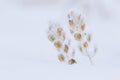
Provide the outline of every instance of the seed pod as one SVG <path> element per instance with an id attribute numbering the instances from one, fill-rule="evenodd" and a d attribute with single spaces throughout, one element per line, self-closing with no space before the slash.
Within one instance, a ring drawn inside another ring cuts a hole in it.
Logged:
<path id="1" fill-rule="evenodd" d="M 62 36 L 63 38 L 64 41 L 66 38 L 64 31 Z"/>
<path id="2" fill-rule="evenodd" d="M 64 52 L 68 53 L 69 48 L 68 45 L 65 44 Z"/>
<path id="3" fill-rule="evenodd" d="M 68 14 L 67 17 L 70 18 L 70 14 Z"/>
<path id="4" fill-rule="evenodd" d="M 96 46 L 94 49 L 94 53 L 97 53 L 97 49 L 98 50 Z"/>
<path id="5" fill-rule="evenodd" d="M 85 24 L 82 24 L 81 26 L 81 30 L 84 31 L 85 29 Z"/>
<path id="6" fill-rule="evenodd" d="M 54 35 L 50 34 L 49 36 L 48 34 L 48 38 L 52 43 L 55 39 Z"/>
<path id="7" fill-rule="evenodd" d="M 63 54 L 59 54 L 58 56 L 58 60 L 61 62 L 65 61 L 65 58 Z"/>
<path id="8" fill-rule="evenodd" d="M 62 47 L 62 43 L 59 41 L 55 41 L 54 46 L 57 48 L 61 48 Z"/>
<path id="9" fill-rule="evenodd" d="M 75 24 L 73 20 L 69 20 L 69 25 L 71 26 L 75 26 Z"/>
<path id="10" fill-rule="evenodd" d="M 61 36 L 61 34 L 63 30 L 60 26 L 58 29 L 57 27 L 57 35 L 60 36 Z"/>
<path id="11" fill-rule="evenodd" d="M 70 65 L 77 63 L 76 62 L 74 59 L 70 59 L 68 62 Z"/>
<path id="12" fill-rule="evenodd" d="M 87 37 L 87 39 L 90 43 L 91 39 L 91 34 L 88 34 Z"/>
<path id="13" fill-rule="evenodd" d="M 88 43 L 86 42 L 83 43 L 84 48 L 87 48 L 88 47 Z"/>
<path id="14" fill-rule="evenodd" d="M 75 33 L 74 36 L 75 40 L 80 41 L 82 39 L 82 35 L 79 33 Z"/>
<path id="15" fill-rule="evenodd" d="M 80 19 L 80 15 L 77 17 L 78 19 L 79 22 L 81 18 Z"/>

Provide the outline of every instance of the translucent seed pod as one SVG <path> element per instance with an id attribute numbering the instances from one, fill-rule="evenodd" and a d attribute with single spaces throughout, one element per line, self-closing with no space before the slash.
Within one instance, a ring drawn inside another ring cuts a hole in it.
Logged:
<path id="1" fill-rule="evenodd" d="M 85 24 L 83 24 L 80 26 L 82 31 L 86 30 L 85 29 Z"/>
<path id="2" fill-rule="evenodd" d="M 65 58 L 63 54 L 59 54 L 58 56 L 58 60 L 61 62 L 65 61 Z"/>
<path id="3" fill-rule="evenodd" d="M 62 45 L 61 41 L 58 40 L 54 42 L 54 46 L 57 48 L 61 48 L 62 46 Z"/>
<path id="4" fill-rule="evenodd" d="M 57 35 L 60 36 L 61 36 L 62 32 L 62 28 L 60 27 L 58 28 L 57 29 Z"/>
<path id="5" fill-rule="evenodd" d="M 65 44 L 64 51 L 66 53 L 68 53 L 69 48 L 68 45 Z"/>
<path id="6" fill-rule="evenodd" d="M 90 42 L 92 38 L 90 33 L 89 35 L 88 33 L 87 38 L 87 40 Z"/>

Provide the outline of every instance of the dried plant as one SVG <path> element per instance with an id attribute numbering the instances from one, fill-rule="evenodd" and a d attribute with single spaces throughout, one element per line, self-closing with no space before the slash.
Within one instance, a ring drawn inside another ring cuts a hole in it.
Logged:
<path id="1" fill-rule="evenodd" d="M 53 23 L 52 22 L 49 26 L 49 29 L 47 35 L 48 33 L 48 38 L 51 43 L 53 43 L 54 47 L 56 48 L 59 53 L 58 56 L 58 60 L 61 62 L 67 62 L 68 64 L 72 64 L 76 63 L 76 60 L 74 58 L 75 51 L 74 50 L 71 46 L 71 42 L 70 39 L 66 38 L 65 32 L 61 26 L 61 25 Z M 72 49 L 72 53 L 71 51 Z"/>
<path id="2" fill-rule="evenodd" d="M 92 57 L 94 57 L 97 51 L 97 47 L 94 47 L 93 51 L 90 51 L 87 49 L 92 48 L 90 46 L 92 38 L 92 36 L 89 32 L 88 34 L 86 30 L 86 25 L 83 19 L 85 19 L 80 15 L 82 14 L 76 13 L 73 11 L 71 11 L 68 15 L 68 21 L 70 33 L 72 34 L 78 45 L 78 48 L 80 52 L 84 55 L 88 57 L 91 63 L 92 64 L 93 64 L 92 59 Z"/>
<path id="3" fill-rule="evenodd" d="M 72 34 L 73 38 L 77 43 L 78 48 L 80 52 L 81 53 L 89 58 L 89 59 L 91 63 L 92 64 L 93 64 L 92 59 L 92 57 L 94 57 L 97 51 L 97 47 L 95 46 L 92 51 L 88 50 L 92 48 L 91 47 L 90 45 L 94 45 L 92 43 L 92 34 L 87 32 L 86 29 L 86 24 L 83 19 L 84 19 L 81 15 L 81 14 L 76 13 L 73 11 L 72 11 L 67 15 L 68 17 L 68 21 L 70 33 Z M 54 46 L 58 52 L 59 53 L 58 56 L 58 60 L 61 62 L 66 62 L 71 65 L 72 64 L 78 63 L 75 61 L 78 61 L 74 58 L 75 56 L 75 49 L 74 49 L 72 44 L 71 43 L 71 39 L 70 39 L 67 37 L 65 32 L 62 26 L 58 24 L 52 23 L 49 25 L 49 29 L 47 35 L 48 33 L 48 38 L 49 40 Z"/>

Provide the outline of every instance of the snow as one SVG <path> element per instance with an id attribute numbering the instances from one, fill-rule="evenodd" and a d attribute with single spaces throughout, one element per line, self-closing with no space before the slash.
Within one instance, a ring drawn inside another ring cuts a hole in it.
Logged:
<path id="1" fill-rule="evenodd" d="M 120 15 L 119 17 L 120 11 L 119 7 L 120 1 L 118 0 L 103 0 L 99 1 L 97 0 L 93 0 L 93 3 L 90 3 L 91 6 L 87 13 L 87 9 L 84 11 L 87 19 L 86 21 L 89 26 L 91 27 L 90 29 L 94 35 L 94 39 L 96 43 L 98 46 L 98 51 L 97 55 L 93 58 L 94 64 L 95 65 L 90 65 L 88 59 L 85 57 L 80 56 L 83 59 L 80 59 L 79 63 L 75 65 L 68 65 L 65 63 L 60 63 L 57 59 L 57 51 L 47 39 L 46 31 L 47 31 L 48 26 L 48 22 L 51 20 L 57 22 L 59 22 L 66 25 L 66 14 L 68 9 L 74 6 L 71 6 L 71 1 L 69 2 L 64 0 L 64 2 L 61 0 L 53 4 L 52 3 L 48 4 L 42 3 L 42 0 L 41 1 L 40 5 L 38 4 L 30 5 L 32 4 L 26 4 L 21 0 L 14 0 L 10 1 L 6 0 L 0 0 L 0 80 L 120 80 L 120 52 L 119 48 L 120 44 L 120 35 L 119 37 L 120 31 L 119 32 L 120 28 L 119 29 L 120 23 L 119 24 Z M 84 4 L 90 4 L 85 0 Z M 85 5 L 78 7 L 81 8 Z M 101 10 L 97 10 L 99 7 Z M 100 5 L 95 5 L 96 3 Z"/>

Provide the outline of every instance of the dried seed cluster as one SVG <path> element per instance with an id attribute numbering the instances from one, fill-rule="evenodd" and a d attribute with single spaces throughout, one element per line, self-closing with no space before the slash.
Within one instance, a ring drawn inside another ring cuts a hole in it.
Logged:
<path id="1" fill-rule="evenodd" d="M 92 57 L 95 56 L 95 55 L 97 51 L 97 47 L 94 47 L 94 48 L 92 52 L 90 51 L 89 50 L 92 40 L 92 35 L 86 31 L 86 23 L 84 21 L 82 16 L 81 15 L 81 14 L 76 13 L 73 11 L 72 11 L 67 15 L 68 17 L 68 21 L 70 33 L 72 34 L 74 40 L 77 42 L 79 51 L 84 55 L 88 57 L 91 63 L 92 63 Z M 52 23 L 49 25 L 48 36 L 49 41 L 54 45 L 54 46 L 58 51 L 59 52 L 58 56 L 58 60 L 61 62 L 66 62 L 71 65 L 72 64 L 78 63 L 76 62 L 77 60 L 75 58 L 75 49 L 72 47 L 74 47 L 71 43 L 71 39 L 70 39 L 67 37 L 66 36 L 65 32 L 62 26 L 58 24 Z M 92 53 L 94 54 L 91 54 Z"/>
<path id="2" fill-rule="evenodd" d="M 90 61 L 94 54 L 95 56 L 96 53 L 96 49 L 98 48 L 94 47 L 94 49 L 93 54 L 91 54 L 88 50 L 89 47 L 90 49 L 89 45 L 91 44 L 92 36 L 90 33 L 87 33 L 86 28 L 86 24 L 85 24 L 83 19 L 81 15 L 78 13 L 73 12 L 75 11 L 71 11 L 68 15 L 68 21 L 70 33 L 72 34 L 74 38 L 77 42 L 78 44 L 78 48 L 80 51 L 80 52 L 89 57 Z"/>
<path id="3" fill-rule="evenodd" d="M 58 55 L 58 60 L 61 62 L 67 62 L 68 64 L 72 64 L 76 63 L 76 59 L 75 61 L 73 53 L 74 54 L 75 54 L 74 49 L 71 48 L 71 41 L 67 38 L 66 37 L 65 32 L 61 26 L 60 28 L 60 25 L 54 23 L 50 24 L 50 26 L 48 32 L 48 37 L 49 41 L 53 43 L 54 47 L 58 50 L 59 54 Z M 73 51 L 70 51 L 71 50 Z"/>

